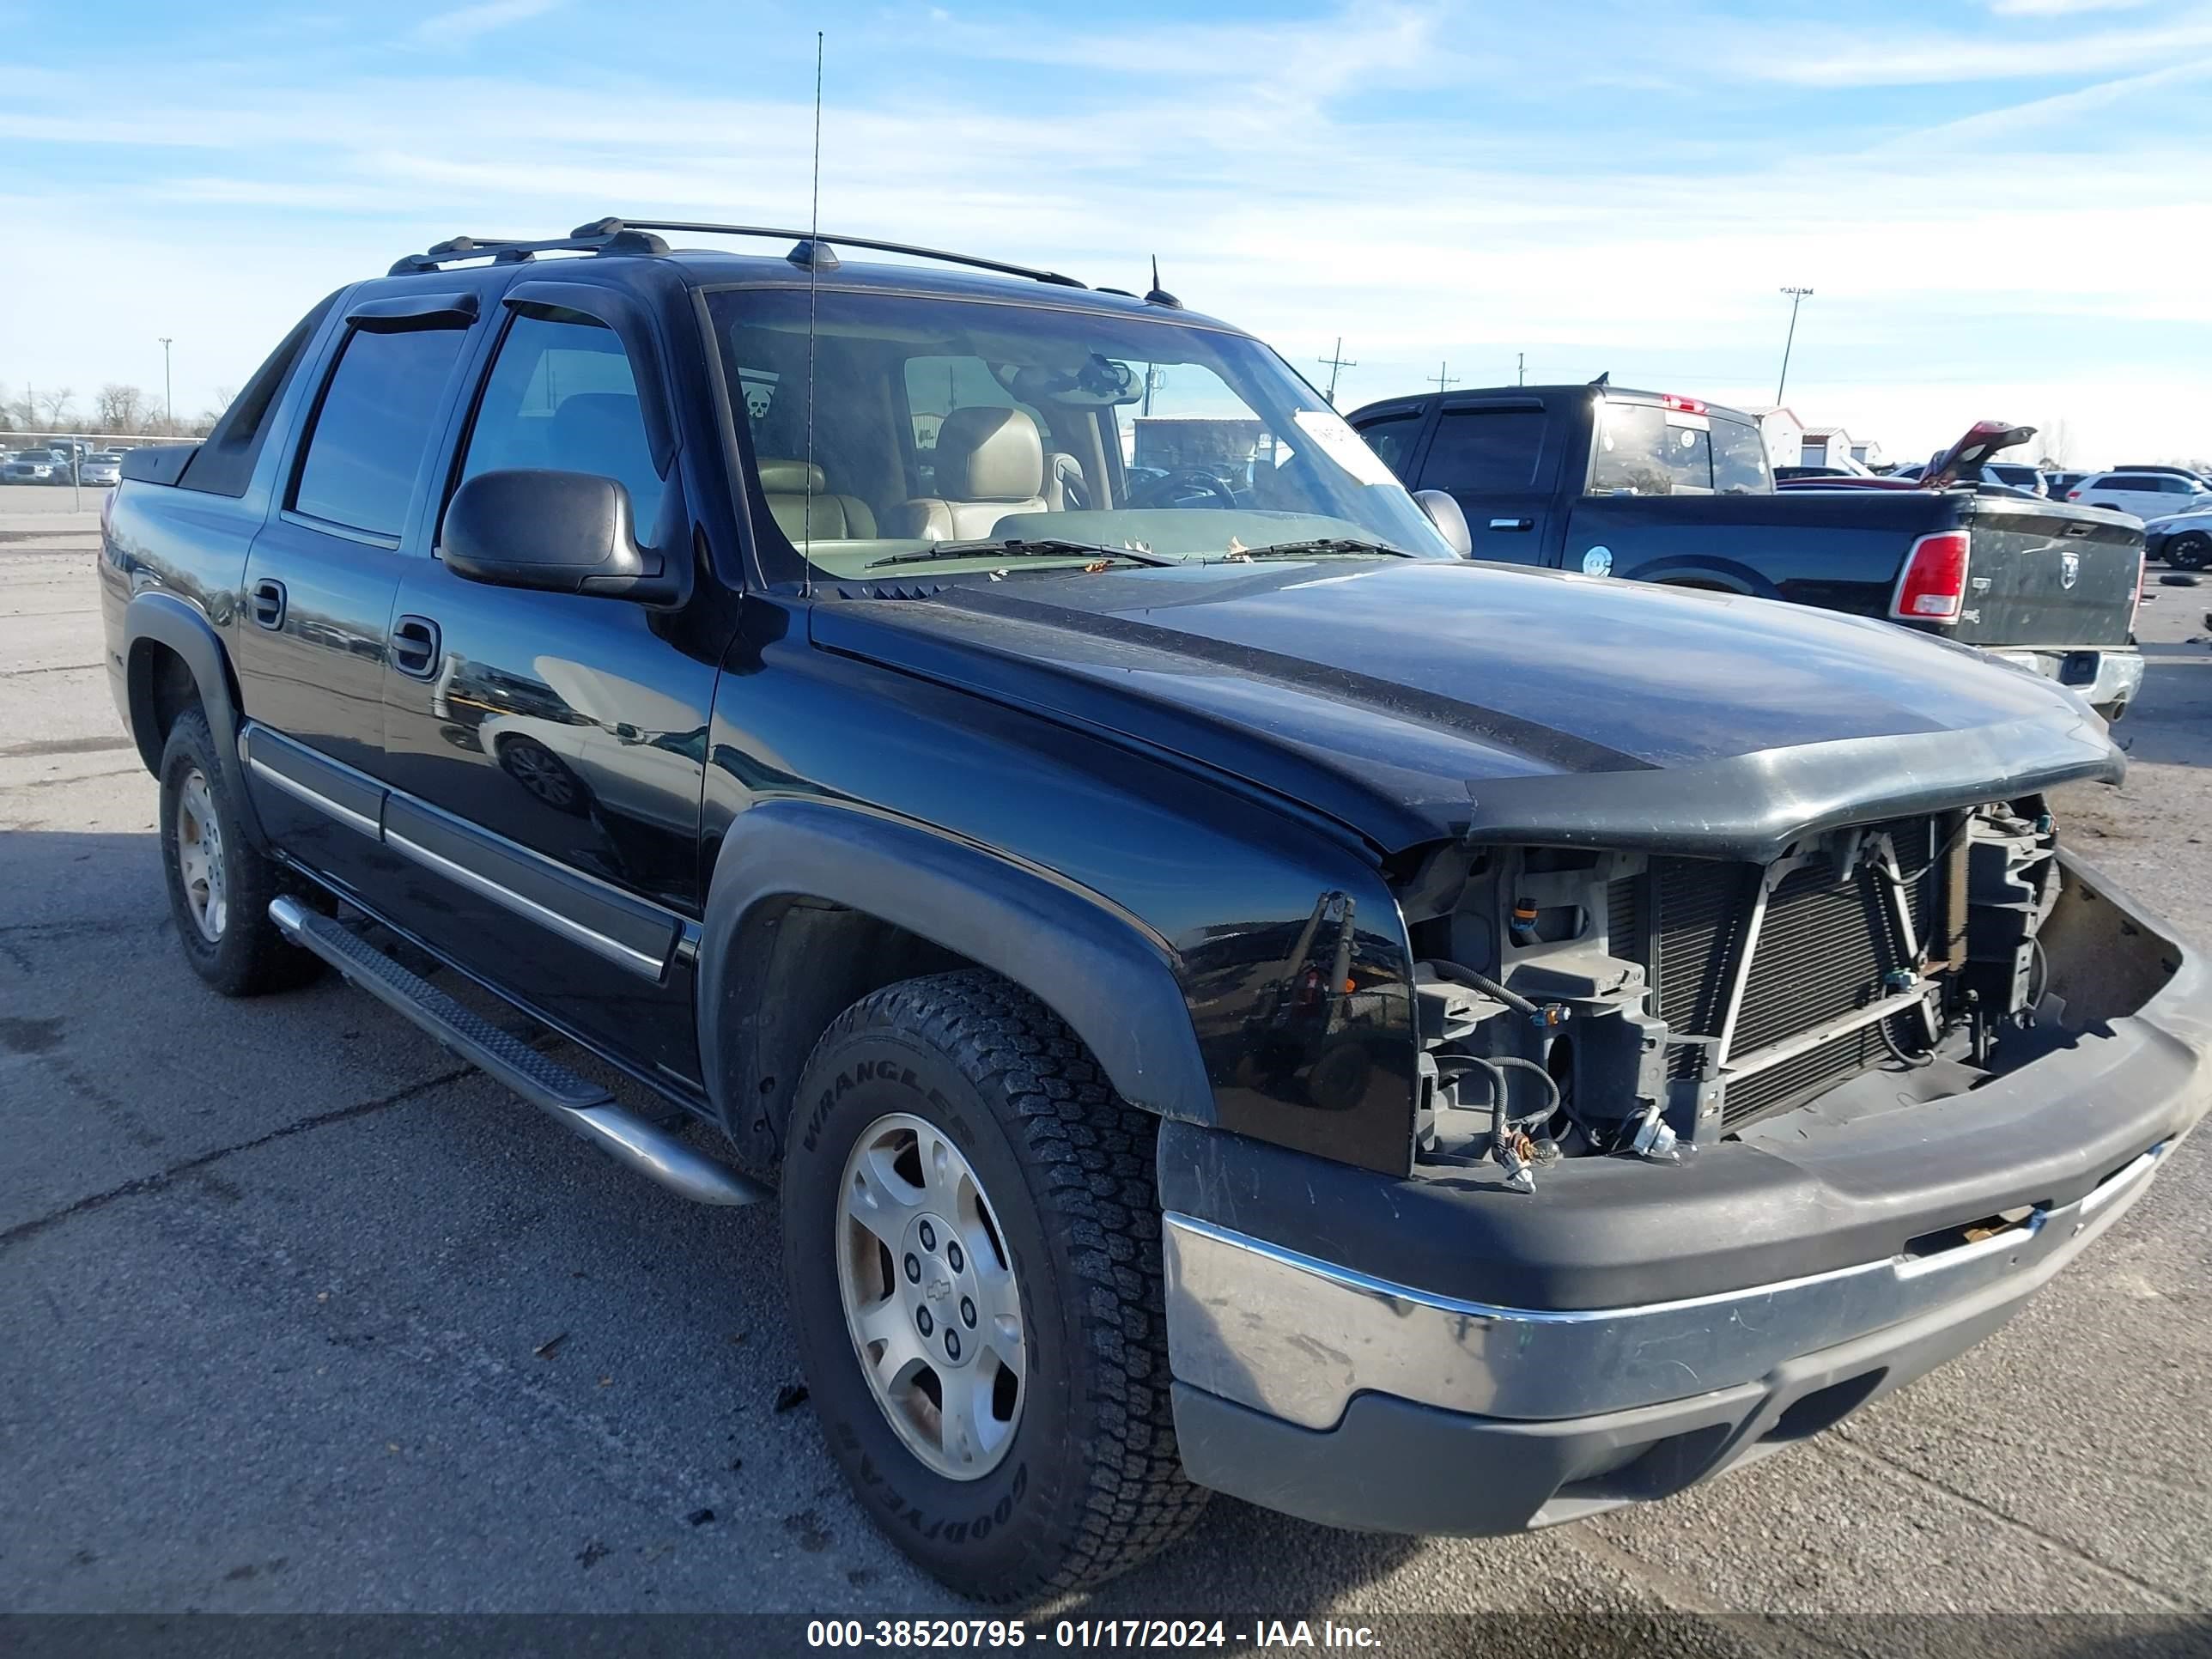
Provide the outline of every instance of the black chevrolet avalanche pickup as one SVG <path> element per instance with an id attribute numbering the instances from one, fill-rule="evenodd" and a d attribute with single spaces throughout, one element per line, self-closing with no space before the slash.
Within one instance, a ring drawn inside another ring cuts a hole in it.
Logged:
<path id="1" fill-rule="evenodd" d="M 1484 388 L 1382 400 L 1347 418 L 1408 487 L 1449 494 L 1468 523 L 1469 550 L 1478 558 L 1796 602 L 1873 617 L 1974 645 L 2070 686 L 2110 720 L 2125 714 L 2145 672 L 2132 632 L 2142 591 L 2145 549 L 2142 525 L 2126 514 L 2036 498 L 2002 486 L 1978 487 L 1990 456 L 2033 436 L 2033 428 L 1978 423 L 1929 470 L 1939 488 L 1890 488 L 1888 479 L 1831 479 L 1777 492 L 1761 430 L 1750 416 L 1704 400 L 1599 385 Z"/>
<path id="2" fill-rule="evenodd" d="M 791 1328 L 830 1452 L 887 1534 L 951 1586 L 999 1601 L 1096 1582 L 1174 1539 L 1217 1489 L 1329 1524 L 1416 1533 L 1498 1534 L 1661 1497 L 1814 1433 L 1990 1333 L 2132 1205 L 2209 1101 L 2206 971 L 2166 927 L 2067 852 L 2045 792 L 2122 769 L 2104 725 L 2071 691 L 1936 639 L 1796 605 L 1468 562 L 1345 422 L 1269 349 L 1155 292 L 1139 298 L 984 260 L 858 261 L 863 238 L 739 253 L 671 250 L 659 232 L 781 234 L 606 220 L 542 243 L 447 242 L 316 305 L 197 448 L 134 451 L 106 512 L 100 578 L 115 699 L 151 772 L 175 925 L 192 967 L 222 994 L 273 991 L 331 965 L 627 1165 L 699 1201 L 781 1201 Z M 625 1104 L 483 1012 L 505 1004 L 626 1074 Z"/>

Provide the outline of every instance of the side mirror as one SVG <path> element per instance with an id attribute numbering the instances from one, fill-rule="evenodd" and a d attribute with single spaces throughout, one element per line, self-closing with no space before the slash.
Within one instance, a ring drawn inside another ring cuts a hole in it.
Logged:
<path id="1" fill-rule="evenodd" d="M 439 550 L 446 565 L 459 576 L 490 585 L 623 599 L 654 605 L 678 604 L 684 596 L 684 570 L 672 570 L 663 555 L 636 544 L 628 490 L 606 477 L 562 471 L 516 469 L 489 471 L 467 480 L 455 494 L 447 511 Z"/>
<path id="2" fill-rule="evenodd" d="M 1471 533 L 1462 508 L 1450 495 L 1440 489 L 1424 489 L 1414 493 L 1413 499 L 1444 539 L 1462 558 L 1470 558 L 1474 556 Z"/>

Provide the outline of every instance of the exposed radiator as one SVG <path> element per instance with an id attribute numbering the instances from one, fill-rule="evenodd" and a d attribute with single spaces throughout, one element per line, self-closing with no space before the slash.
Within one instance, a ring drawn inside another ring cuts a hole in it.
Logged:
<path id="1" fill-rule="evenodd" d="M 1729 1066 L 1741 1066 L 1766 1050 L 1868 1005 L 1884 994 L 1883 975 L 1913 965 L 1898 927 L 1887 879 L 1865 863 L 1850 882 L 1838 886 L 1832 869 L 1817 863 L 1785 875 L 1768 897 L 1730 1042 Z M 1634 955 L 1650 965 L 1655 986 L 1655 1011 L 1675 1033 L 1717 1037 L 1723 1027 L 1761 873 L 1754 866 L 1655 857 L 1637 902 L 1609 894 L 1616 953 Z M 1878 1063 L 1887 1054 L 1877 1031 L 1869 1028 L 1834 1038 L 1729 1084 L 1723 1122 L 1731 1128 L 1786 1107 Z M 1871 827 L 1892 836 L 1916 939 L 1924 943 L 1932 904 L 1927 872 L 1934 849 L 1935 820 L 1922 816 Z M 1677 1050 L 1674 1074 L 1689 1075 L 1696 1062 L 1692 1050 Z M 1620 940 L 1633 936 L 1644 950 L 1625 952 Z"/>

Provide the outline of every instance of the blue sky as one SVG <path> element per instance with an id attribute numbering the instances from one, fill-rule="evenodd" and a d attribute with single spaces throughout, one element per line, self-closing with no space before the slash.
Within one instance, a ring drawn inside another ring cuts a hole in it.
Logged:
<path id="1" fill-rule="evenodd" d="M 1532 381 L 1595 376 L 1740 403 L 1771 402 L 1791 283 L 1808 285 L 1786 401 L 1812 424 L 1840 424 L 1915 459 L 1984 416 L 2063 428 L 2077 465 L 2212 453 L 2212 4 L 2160 0 L 1494 4 L 908 6 L 508 0 L 350 6 L 110 0 L 93 14 L 0 0 L 0 139 L 12 164 L 0 176 L 0 381 L 161 386 L 161 335 L 173 336 L 179 411 L 242 380 L 290 322 L 323 292 L 447 234 L 556 232 L 601 214 L 804 222 L 815 27 L 828 31 L 823 224 L 1049 264 L 1098 283 L 1140 287 L 1149 254 L 1186 301 L 1253 329 L 1306 368 L 1344 337 L 1343 404 L 1419 387 L 1443 361 L 1463 385 L 1510 381 L 1521 351 Z"/>

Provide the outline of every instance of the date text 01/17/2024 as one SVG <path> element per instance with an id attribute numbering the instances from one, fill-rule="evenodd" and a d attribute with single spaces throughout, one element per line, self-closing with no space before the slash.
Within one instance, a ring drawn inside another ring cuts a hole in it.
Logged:
<path id="1" fill-rule="evenodd" d="M 1339 1626 L 1330 1620 L 1255 1620 L 1249 1628 L 1232 1628 L 1223 1620 L 1065 1619 L 1033 1626 L 1020 1620 L 811 1620 L 806 1630 L 807 1646 L 817 1649 L 1016 1649 L 1033 1644 L 1063 1649 L 1163 1649 L 1243 1647 L 1257 1650 L 1317 1648 L 1370 1650 L 1377 1646 L 1378 1634 L 1369 1626 Z"/>

